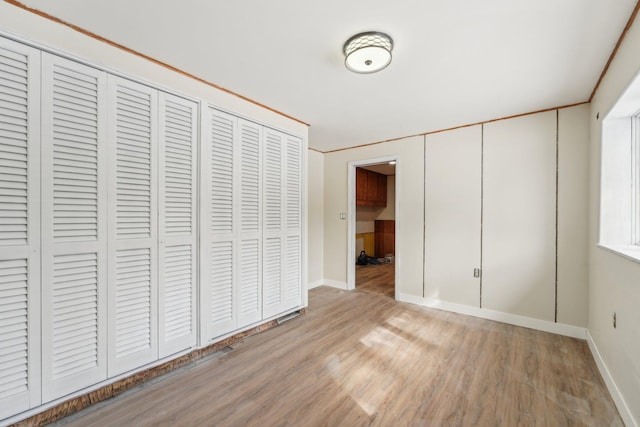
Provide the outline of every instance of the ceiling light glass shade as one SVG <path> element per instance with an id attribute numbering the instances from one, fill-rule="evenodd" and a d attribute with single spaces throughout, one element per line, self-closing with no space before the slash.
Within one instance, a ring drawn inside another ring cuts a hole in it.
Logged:
<path id="1" fill-rule="evenodd" d="M 386 34 L 379 32 L 364 32 L 351 37 L 344 45 L 343 50 L 346 57 L 345 64 L 348 69 L 357 73 L 371 73 L 379 71 L 387 67 L 390 63 L 392 58 L 393 40 Z"/>

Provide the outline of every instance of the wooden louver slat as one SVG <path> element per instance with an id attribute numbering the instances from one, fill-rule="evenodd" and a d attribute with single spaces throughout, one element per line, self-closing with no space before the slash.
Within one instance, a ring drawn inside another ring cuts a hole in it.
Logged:
<path id="1" fill-rule="evenodd" d="M 167 99 L 165 106 L 165 180 L 164 184 L 165 198 L 165 232 L 167 236 L 187 236 L 191 234 L 193 227 L 192 199 L 194 196 L 193 192 L 192 137 L 192 118 L 191 112 L 187 107 Z"/>
<path id="2" fill-rule="evenodd" d="M 97 256 L 94 252 L 84 254 L 62 255 L 54 256 L 53 297 L 52 306 L 53 316 L 52 320 L 53 326 L 53 374 L 55 378 L 73 375 L 96 366 L 98 357 L 97 352 L 97 319 L 97 297 L 98 291 Z"/>
<path id="3" fill-rule="evenodd" d="M 115 298 L 116 310 L 115 326 L 116 330 L 116 357 L 121 358 L 145 350 L 151 346 L 151 256 L 151 252 L 149 248 L 135 249 L 117 251 L 117 273 Z"/>
<path id="4" fill-rule="evenodd" d="M 192 274 L 192 262 L 193 256 L 190 245 L 179 245 L 166 248 L 164 272 L 165 278 L 165 339 L 169 341 L 192 333 L 193 323 L 191 316 L 192 307 L 191 292 L 193 279 Z"/>
<path id="5" fill-rule="evenodd" d="M 116 209 L 117 239 L 124 239 L 147 238 L 151 237 L 151 169 L 152 131 L 151 126 L 152 102 L 150 94 L 118 84 L 116 98 L 116 189 L 117 195 Z"/>
<path id="6" fill-rule="evenodd" d="M 0 261 L 0 342 L 2 350 L 0 352 L 0 399 L 27 391 L 29 386 L 28 379 L 28 369 L 29 365 L 28 352 L 28 265 L 26 259 L 8 259 Z"/>
<path id="7" fill-rule="evenodd" d="M 28 163 L 28 61 L 25 55 L 0 48 L 0 79 L 3 83 L 0 87 L 0 128 L 2 132 L 0 136 L 0 217 L 4 226 L 0 228 L 0 246 L 25 245 L 28 240 L 28 190 L 27 185 Z"/>
<path id="8" fill-rule="evenodd" d="M 98 109 L 97 98 L 97 78 L 77 72 L 55 64 L 53 72 L 53 168 L 53 236 L 55 242 L 70 242 L 89 241 L 98 239 L 97 227 L 98 203 L 97 181 L 98 157 L 97 138 L 98 130 L 97 113 Z M 72 221 L 73 213 L 79 211 L 85 212 L 86 221 Z"/>
<path id="9" fill-rule="evenodd" d="M 233 139 L 234 125 L 227 117 L 213 116 L 212 119 L 211 155 L 210 159 L 212 169 L 211 174 L 211 231 L 214 233 L 231 233 L 233 225 L 233 169 Z"/>

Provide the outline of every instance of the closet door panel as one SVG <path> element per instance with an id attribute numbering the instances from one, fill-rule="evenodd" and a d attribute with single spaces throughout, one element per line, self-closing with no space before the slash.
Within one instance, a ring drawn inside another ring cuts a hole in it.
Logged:
<path id="1" fill-rule="evenodd" d="M 105 379 L 107 375 L 106 298 L 107 285 L 106 178 L 106 76 L 103 72 L 52 55 L 42 54 L 42 112 L 42 193 L 42 324 L 42 398 L 46 402 Z"/>
<path id="2" fill-rule="evenodd" d="M 283 270 L 282 266 L 283 244 L 281 236 L 265 237 L 263 243 L 263 303 L 264 317 L 267 318 L 279 313 L 283 303 Z"/>
<path id="3" fill-rule="evenodd" d="M 238 235 L 238 264 L 239 272 L 238 281 L 238 328 L 262 320 L 262 259 L 261 236 L 262 232 L 261 203 L 261 157 L 262 127 L 254 123 L 239 119 L 238 123 L 240 152 L 237 166 L 239 170 L 239 201 L 238 222 L 239 226 Z"/>
<path id="4" fill-rule="evenodd" d="M 239 242 L 239 279 L 238 294 L 239 300 L 238 305 L 239 309 L 238 316 L 238 328 L 242 327 L 261 320 L 261 290 L 261 273 L 260 269 L 262 263 L 261 256 L 260 239 L 255 239 L 245 238 Z"/>
<path id="5" fill-rule="evenodd" d="M 160 312 L 159 324 L 160 346 L 160 357 L 164 357 L 182 350 L 188 349 L 196 344 L 196 185 L 197 124 L 198 105 L 194 102 L 164 93 L 160 93 L 160 114 L 161 118 L 160 145 L 160 252 L 159 304 Z"/>
<path id="6" fill-rule="evenodd" d="M 4 418 L 38 405 L 40 401 L 40 189 L 39 151 L 40 147 L 40 54 L 37 50 L 0 38 L 0 350 L 0 419 Z"/>
<path id="7" fill-rule="evenodd" d="M 108 80 L 109 100 L 109 215 L 108 298 L 109 323 L 108 334 L 109 376 L 114 376 L 156 360 L 158 356 L 157 323 L 157 165 L 158 127 L 157 91 L 146 86 L 110 75 Z"/>
<path id="8" fill-rule="evenodd" d="M 284 258 L 284 275 L 285 279 L 283 301 L 283 311 L 301 306 L 302 262 L 302 146 L 302 141 L 298 138 L 286 135 L 285 139 L 286 155 L 285 161 L 286 167 L 285 176 L 283 181 L 286 191 L 283 217 L 287 220 L 285 229 L 286 243 Z"/>
<path id="9" fill-rule="evenodd" d="M 263 318 L 271 317 L 281 312 L 283 308 L 284 287 L 283 272 L 284 237 L 285 218 L 283 212 L 285 203 L 283 182 L 285 166 L 285 149 L 282 133 L 266 128 L 264 132 L 263 175 L 262 180 L 264 192 L 263 200 L 264 204 L 263 211 L 264 218 L 263 227 Z"/>
<path id="10" fill-rule="evenodd" d="M 285 272 L 284 295 L 284 304 L 281 311 L 284 311 L 299 307 L 301 304 L 301 277 L 302 273 L 301 262 L 301 237 L 298 235 L 289 235 L 286 239 L 286 251 L 284 260 Z"/>
<path id="11" fill-rule="evenodd" d="M 482 308 L 550 321 L 554 321 L 555 305 L 556 147 L 556 112 L 552 111 L 486 124 L 484 128 L 483 231 L 482 255 L 483 259 Z"/>
<path id="12" fill-rule="evenodd" d="M 263 176 L 264 201 L 263 246 L 264 253 L 263 278 L 263 319 L 285 312 L 300 305 L 301 291 L 301 206 L 302 196 L 301 192 L 302 152 L 300 139 L 268 128 L 264 128 L 264 153 Z"/>
<path id="13" fill-rule="evenodd" d="M 425 157 L 425 297 L 456 303 L 479 307 L 480 303 L 480 279 L 474 277 L 474 268 L 480 268 L 481 232 L 481 205 L 482 129 L 480 125 L 456 130 L 427 135 Z"/>
<path id="14" fill-rule="evenodd" d="M 201 317 L 204 340 L 208 341 L 236 329 L 237 309 L 236 273 L 237 267 L 235 232 L 238 226 L 237 213 L 238 162 L 236 149 L 238 137 L 236 117 L 209 107 L 204 116 L 204 122 L 202 127 L 203 143 L 201 147 L 201 217 L 202 237 L 200 242 L 201 254 L 200 270 L 201 284 Z"/>

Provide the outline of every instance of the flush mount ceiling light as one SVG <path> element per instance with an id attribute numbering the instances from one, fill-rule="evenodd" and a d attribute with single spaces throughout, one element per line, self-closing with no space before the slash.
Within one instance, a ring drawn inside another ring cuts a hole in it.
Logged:
<path id="1" fill-rule="evenodd" d="M 381 70 L 387 67 L 390 63 L 392 58 L 393 40 L 386 34 L 379 32 L 364 32 L 355 35 L 348 40 L 344 45 L 343 50 L 346 57 L 345 62 L 346 67 L 350 70 L 357 73 L 373 73 Z"/>

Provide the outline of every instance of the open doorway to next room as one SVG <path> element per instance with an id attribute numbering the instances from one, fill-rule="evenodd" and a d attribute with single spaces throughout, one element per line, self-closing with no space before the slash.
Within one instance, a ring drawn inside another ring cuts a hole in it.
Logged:
<path id="1" fill-rule="evenodd" d="M 395 221 L 396 217 L 395 206 L 395 187 L 396 169 L 395 161 L 356 167 L 356 206 L 355 247 L 358 257 L 355 272 L 355 289 L 384 295 L 391 298 L 395 298 Z"/>

